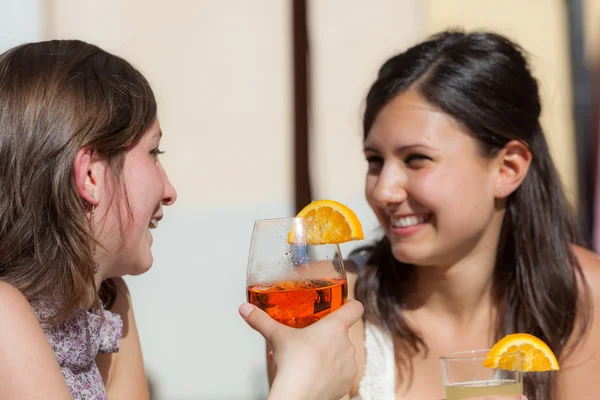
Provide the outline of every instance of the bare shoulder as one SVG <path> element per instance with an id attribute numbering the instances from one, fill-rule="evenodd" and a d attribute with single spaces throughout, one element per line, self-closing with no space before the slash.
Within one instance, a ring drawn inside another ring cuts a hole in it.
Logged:
<path id="1" fill-rule="evenodd" d="M 20 342 L 26 338 L 22 334 L 28 330 L 41 331 L 41 327 L 28 301 L 20 291 L 6 282 L 0 281 L 0 322 L 0 350 L 6 346 L 13 347 L 16 343 L 12 340 Z M 11 340 L 3 340 L 9 338 Z"/>
<path id="2" fill-rule="evenodd" d="M 600 259 L 594 252 L 578 246 L 573 246 L 573 252 L 580 264 L 587 288 L 582 285 L 582 290 L 589 290 L 588 303 L 583 305 L 590 311 L 589 320 L 586 332 L 580 337 L 580 328 L 582 324 L 581 313 L 579 313 L 576 328 L 566 347 L 564 356 L 561 356 L 561 370 L 557 377 L 558 399 L 589 398 L 589 394 L 600 392 L 600 382 L 597 378 L 597 366 L 600 362 Z"/>
<path id="3" fill-rule="evenodd" d="M 591 289 L 596 292 L 600 289 L 600 257 L 592 251 L 579 246 L 572 246 L 573 252 L 577 259 L 582 269 L 582 271 L 587 282 Z"/>
<path id="4" fill-rule="evenodd" d="M 581 286 L 582 290 L 589 289 L 589 299 L 591 304 L 586 304 L 591 307 L 592 316 L 598 315 L 600 319 L 600 257 L 592 251 L 578 246 L 573 246 L 573 252 L 577 259 L 580 265 L 585 283 L 587 287 Z M 600 329 L 600 322 L 595 325 L 599 325 L 597 329 Z"/>
<path id="5" fill-rule="evenodd" d="M 30 309 L 29 303 L 22 293 L 11 285 L 3 281 L 0 281 L 0 312 L 8 312 L 13 311 L 16 309 L 22 310 L 23 308 Z"/>
<path id="6" fill-rule="evenodd" d="M 585 282 L 585 286 L 581 283 L 581 291 L 588 291 L 589 296 L 583 299 L 588 301 L 584 306 L 590 310 L 590 320 L 587 334 L 584 336 L 589 337 L 592 332 L 598 335 L 594 335 L 595 340 L 591 340 L 598 343 L 598 350 L 600 350 L 600 257 L 590 250 L 577 246 L 573 246 L 573 252 L 579 262 Z M 585 340 L 582 342 L 589 342 L 589 340 Z"/>
<path id="7" fill-rule="evenodd" d="M 38 399 L 47 398 L 50 393 L 53 399 L 65 399 L 70 398 L 67 388 L 54 354 L 28 301 L 19 290 L 5 282 L 0 281 L 0 378 L 0 399 Z M 32 376 L 36 377 L 33 385 Z"/>
<path id="8" fill-rule="evenodd" d="M 41 329 L 38 322 L 28 301 L 20 291 L 6 282 L 0 281 L 0 319 L 2 322 L 0 325 L 0 338 L 3 332 L 7 333 L 18 327 L 25 329 L 29 327 L 33 327 Z"/>

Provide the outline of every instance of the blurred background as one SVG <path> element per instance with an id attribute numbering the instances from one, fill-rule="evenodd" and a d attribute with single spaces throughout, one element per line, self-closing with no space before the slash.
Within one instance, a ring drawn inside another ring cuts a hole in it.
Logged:
<path id="1" fill-rule="evenodd" d="M 245 299 L 245 272 L 251 233 L 255 219 L 290 216 L 309 199 L 332 198 L 351 206 L 363 222 L 367 241 L 377 238 L 377 224 L 363 197 L 363 177 L 366 169 L 361 150 L 361 113 L 365 94 L 378 69 L 387 58 L 435 32 L 450 27 L 491 30 L 506 34 L 528 50 L 534 72 L 541 84 L 544 124 L 552 152 L 570 197 L 580 212 L 582 232 L 591 245 L 595 236 L 594 212 L 598 120 L 595 71 L 600 53 L 600 0 L 179 0 L 163 1 L 141 0 L 0 0 L 0 52 L 24 42 L 61 38 L 76 38 L 91 42 L 130 61 L 150 80 L 159 102 L 159 116 L 164 134 L 162 162 L 179 194 L 178 204 L 165 211 L 165 218 L 154 235 L 155 266 L 145 276 L 126 278 L 131 290 L 154 400 L 227 399 L 264 399 L 267 392 L 263 339 L 241 320 L 236 309 Z M 342 246 L 345 255 L 360 242 Z"/>

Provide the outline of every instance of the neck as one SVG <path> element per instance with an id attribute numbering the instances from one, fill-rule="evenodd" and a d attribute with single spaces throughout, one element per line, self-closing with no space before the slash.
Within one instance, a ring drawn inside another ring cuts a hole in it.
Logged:
<path id="1" fill-rule="evenodd" d="M 482 237 L 463 255 L 448 265 L 428 266 L 418 266 L 416 287 L 409 307 L 414 310 L 421 310 L 439 316 L 443 315 L 456 321 L 473 321 L 478 315 L 489 316 L 494 306 L 494 300 L 492 295 L 497 249 L 502 222 L 502 214 L 488 228 Z"/>
<path id="2" fill-rule="evenodd" d="M 476 314 L 489 311 L 493 303 L 492 295 L 493 281 L 493 262 L 480 263 L 474 259 L 462 261 L 450 267 L 418 267 L 416 288 L 410 309 L 422 309 L 437 315 L 445 315 L 457 320 L 470 320 Z"/>
<path id="3" fill-rule="evenodd" d="M 90 291 L 88 300 L 84 301 L 82 305 L 83 309 L 87 310 L 91 308 L 93 304 L 94 298 L 99 292 L 101 285 L 102 281 L 106 278 L 102 275 L 102 271 L 100 271 L 94 275 L 95 292 L 91 292 Z"/>

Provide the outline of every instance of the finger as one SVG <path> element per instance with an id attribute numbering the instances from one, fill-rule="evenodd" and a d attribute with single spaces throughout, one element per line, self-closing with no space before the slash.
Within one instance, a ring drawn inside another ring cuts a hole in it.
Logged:
<path id="1" fill-rule="evenodd" d="M 475 397 L 471 397 L 467 399 L 469 400 L 527 400 L 527 397 L 523 395 L 514 395 L 512 396 L 491 396 Z"/>
<path id="2" fill-rule="evenodd" d="M 244 303 L 239 308 L 239 313 L 249 326 L 258 332 L 268 341 L 274 340 L 277 332 L 285 327 L 285 326 L 275 321 L 266 313 L 264 311 L 253 305 L 248 303 Z"/>
<path id="3" fill-rule="evenodd" d="M 363 316 L 364 309 L 363 305 L 359 301 L 355 300 L 350 300 L 340 308 L 331 314 L 330 314 L 329 318 L 336 319 L 342 321 L 346 327 L 350 327 Z"/>

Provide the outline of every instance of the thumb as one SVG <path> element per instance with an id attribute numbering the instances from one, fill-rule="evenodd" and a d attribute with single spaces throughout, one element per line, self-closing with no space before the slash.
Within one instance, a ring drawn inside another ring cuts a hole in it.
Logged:
<path id="1" fill-rule="evenodd" d="M 249 303 L 244 303 L 239 308 L 239 313 L 249 326 L 258 332 L 269 342 L 275 339 L 276 332 L 285 326 L 272 319 L 267 313 L 255 306 Z"/>
<path id="2" fill-rule="evenodd" d="M 364 310 L 363 305 L 359 301 L 355 300 L 350 300 L 337 310 L 329 315 L 328 318 L 337 319 L 344 323 L 344 327 L 345 326 L 349 328 L 356 322 L 360 319 L 363 314 Z"/>

